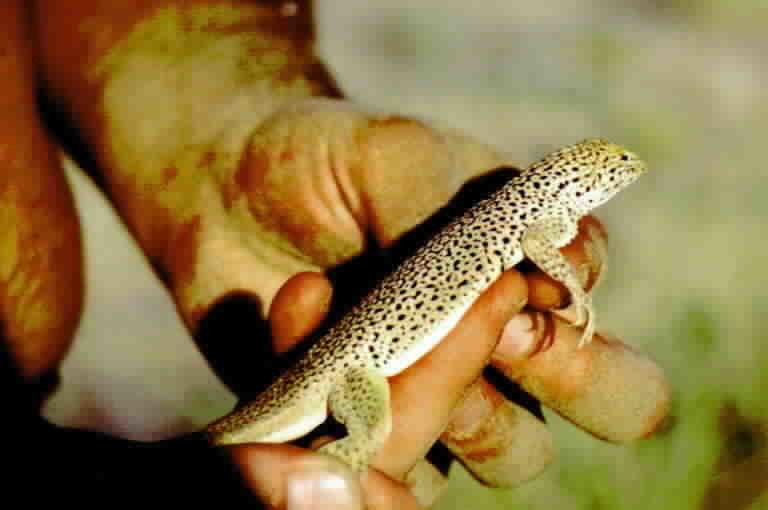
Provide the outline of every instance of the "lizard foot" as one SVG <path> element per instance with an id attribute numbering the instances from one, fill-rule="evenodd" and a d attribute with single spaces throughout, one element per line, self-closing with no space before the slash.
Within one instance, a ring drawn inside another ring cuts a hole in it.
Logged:
<path id="1" fill-rule="evenodd" d="M 391 429 L 389 384 L 386 378 L 372 369 L 359 367 L 349 369 L 342 380 L 333 389 L 329 397 L 329 408 L 335 419 L 346 426 L 348 436 L 323 446 L 319 451 L 333 456 L 341 460 L 358 472 L 366 471 L 371 460 L 387 438 Z"/>

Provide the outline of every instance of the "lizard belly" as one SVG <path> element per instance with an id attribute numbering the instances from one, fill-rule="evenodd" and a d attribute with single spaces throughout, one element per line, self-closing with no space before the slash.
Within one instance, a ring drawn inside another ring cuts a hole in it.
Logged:
<path id="1" fill-rule="evenodd" d="M 382 375 L 388 377 L 393 376 L 401 372 L 413 364 L 429 352 L 448 335 L 461 319 L 466 312 L 471 306 L 475 300 L 471 301 L 453 311 L 450 316 L 443 319 L 436 327 L 408 349 L 396 356 L 381 369 Z"/>
<path id="2" fill-rule="evenodd" d="M 305 407 L 297 406 L 291 414 L 291 419 L 282 424 L 270 424 L 269 430 L 257 435 L 259 437 L 251 440 L 255 442 L 276 443 L 280 443 L 297 439 L 305 435 L 317 427 L 324 422 L 328 415 L 326 407 L 314 405 Z"/>

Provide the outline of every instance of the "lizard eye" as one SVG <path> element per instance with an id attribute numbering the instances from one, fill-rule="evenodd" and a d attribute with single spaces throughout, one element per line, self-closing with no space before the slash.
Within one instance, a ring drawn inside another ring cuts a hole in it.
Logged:
<path id="1" fill-rule="evenodd" d="M 622 154 L 620 159 L 623 161 L 627 161 L 629 160 L 629 156 L 626 154 Z"/>

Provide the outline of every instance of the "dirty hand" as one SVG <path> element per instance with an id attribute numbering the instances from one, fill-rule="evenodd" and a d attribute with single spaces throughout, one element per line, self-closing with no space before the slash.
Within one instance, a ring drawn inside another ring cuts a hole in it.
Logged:
<path id="1" fill-rule="evenodd" d="M 332 287 L 320 273 L 371 249 L 388 246 L 451 199 L 466 181 L 507 163 L 498 152 L 461 134 L 407 118 L 374 113 L 338 98 L 335 90 L 298 31 L 308 23 L 301 1 L 296 12 L 276 7 L 277 1 L 244 5 L 211 1 L 115 16 L 107 10 L 89 12 L 88 2 L 74 8 L 66 2 L 44 2 L 49 19 L 85 19 L 100 31 L 72 31 L 71 24 L 41 23 L 43 59 L 52 97 L 65 106 L 99 168 L 98 176 L 141 246 L 172 291 L 181 314 L 221 377 L 241 396 L 262 385 L 256 373 L 270 337 L 258 335 L 261 319 L 268 319 L 275 354 L 291 348 L 317 326 L 327 311 Z M 581 333 L 551 311 L 567 304 L 566 292 L 539 273 L 521 274 L 513 269 L 492 286 L 434 351 L 392 380 L 393 432 L 363 484 L 367 504 L 374 509 L 417 507 L 401 482 L 411 485 L 422 502 L 431 502 L 443 476 L 421 460 L 438 438 L 481 480 L 493 486 L 514 486 L 536 475 L 553 457 L 552 441 L 542 422 L 522 406 L 510 401 L 480 374 L 488 362 L 535 397 L 595 436 L 616 441 L 648 435 L 664 416 L 669 394 L 658 367 L 620 342 L 598 336 L 585 349 L 575 349 Z M 346 486 L 350 509 L 360 504 L 355 482 L 343 468 L 290 445 L 246 445 L 231 449 L 246 478 L 268 505 L 295 504 L 303 497 L 338 499 Z M 596 281 L 604 262 L 605 233 L 595 219 L 583 220 L 580 235 L 565 251 L 588 286 Z M 327 475 L 346 482 L 330 489 L 320 481 Z"/>

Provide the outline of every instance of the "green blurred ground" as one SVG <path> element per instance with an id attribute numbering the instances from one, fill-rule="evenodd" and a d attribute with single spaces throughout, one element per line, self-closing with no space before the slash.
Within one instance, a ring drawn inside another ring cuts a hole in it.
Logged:
<path id="1" fill-rule="evenodd" d="M 671 427 L 655 439 L 622 447 L 600 443 L 549 414 L 561 457 L 539 480 L 512 492 L 482 489 L 458 468 L 439 509 L 733 509 L 768 508 L 768 347 L 764 317 L 768 308 L 765 261 L 768 176 L 765 168 L 768 127 L 768 5 L 765 1 L 556 0 L 549 2 L 423 0 L 415 7 L 406 0 L 372 3 L 319 0 L 321 47 L 344 87 L 356 100 L 385 109 L 443 121 L 498 145 L 523 165 L 552 148 L 590 136 L 605 136 L 644 155 L 653 172 L 600 212 L 612 236 L 612 266 L 597 299 L 602 325 L 649 352 L 665 367 L 677 394 Z M 88 239 L 89 261 L 89 305 L 76 348 L 65 366 L 65 388 L 48 410 L 58 421 L 102 428 L 138 438 L 162 437 L 200 426 L 232 403 L 188 342 L 169 301 L 96 193 L 75 174 Z"/>

